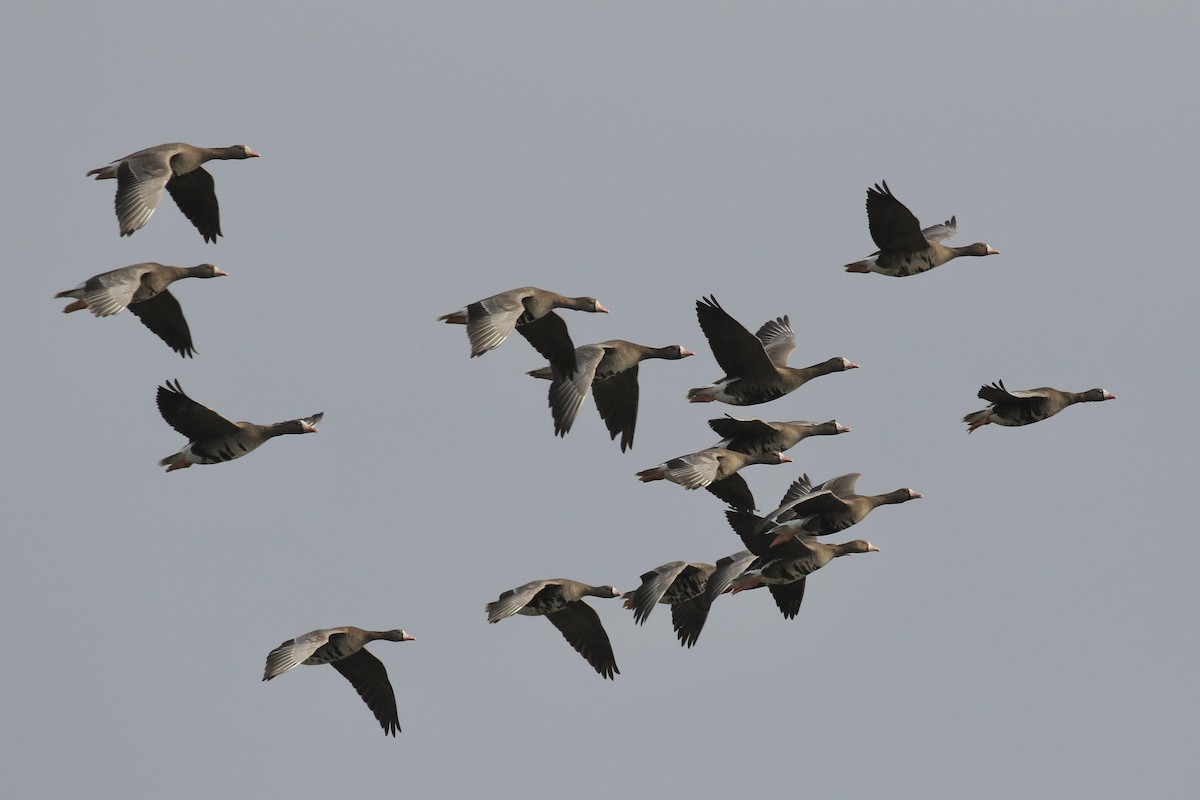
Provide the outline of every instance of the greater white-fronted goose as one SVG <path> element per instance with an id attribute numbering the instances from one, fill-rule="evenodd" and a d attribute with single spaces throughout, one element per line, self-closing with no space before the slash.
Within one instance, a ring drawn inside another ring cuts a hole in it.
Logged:
<path id="1" fill-rule="evenodd" d="M 601 676 L 610 679 L 619 673 L 608 636 L 595 610 L 582 601 L 587 596 L 607 598 L 619 597 L 622 593 L 610 585 L 595 586 L 573 580 L 560 578 L 533 581 L 502 593 L 497 600 L 486 604 L 489 624 L 515 614 L 546 617 L 563 635 L 568 642 Z"/>
<path id="2" fill-rule="evenodd" d="M 646 359 L 678 360 L 695 354 L 678 345 L 655 348 L 622 340 L 610 340 L 601 343 L 585 345 L 575 349 L 576 369 L 571 376 L 556 375 L 555 370 L 549 366 L 530 371 L 528 375 L 552 381 L 549 391 L 549 404 L 555 424 L 555 435 L 564 436 L 570 431 L 590 387 L 598 411 L 614 440 L 620 434 L 622 453 L 632 446 L 636 424 L 639 395 L 638 372 L 639 364 Z"/>
<path id="3" fill-rule="evenodd" d="M 681 643 L 689 647 L 695 644 L 706 622 L 713 602 L 721 595 L 731 590 L 734 581 L 759 559 L 748 550 L 743 550 L 717 560 L 712 573 L 707 577 L 703 593 L 673 609 L 673 624 L 677 625 L 677 632 L 681 629 L 688 631 L 688 641 L 680 636 Z"/>
<path id="4" fill-rule="evenodd" d="M 284 642 L 268 654 L 262 681 L 268 681 L 302 664 L 311 665 L 330 664 L 349 681 L 380 723 L 385 734 L 394 736 L 400 729 L 398 714 L 394 692 L 383 663 L 364 648 L 370 642 L 380 640 L 402 642 L 416 639 L 401 629 L 385 631 L 366 630 L 351 626 L 332 628 L 315 630 Z"/>
<path id="5" fill-rule="evenodd" d="M 1101 388 L 1095 388 L 1082 392 L 1068 392 L 1047 387 L 1009 392 L 1004 386 L 1003 381 L 981 386 L 977 396 L 991 403 L 989 408 L 968 414 L 962 420 L 968 424 L 968 433 L 991 422 L 1003 426 L 1023 426 L 1047 419 L 1073 404 L 1083 402 L 1094 402 L 1116 399 L 1115 395 Z"/>
<path id="6" fill-rule="evenodd" d="M 514 329 L 523 335 L 560 375 L 569 376 L 577 370 L 576 353 L 565 323 L 553 310 L 559 308 L 589 312 L 610 313 L 594 297 L 569 297 L 534 287 L 523 287 L 504 292 L 473 303 L 460 310 L 437 317 L 440 322 L 466 325 L 471 348 L 471 357 L 477 357 L 503 343 Z"/>
<path id="7" fill-rule="evenodd" d="M 919 492 L 905 487 L 880 495 L 856 495 L 856 487 L 861 473 L 851 473 L 834 478 L 815 487 L 811 486 L 807 474 L 790 486 L 781 505 L 764 519 L 764 528 L 770 528 L 774 543 L 778 545 L 797 536 L 819 536 L 840 531 L 859 523 L 873 510 L 882 505 L 903 503 L 924 496 Z"/>
<path id="8" fill-rule="evenodd" d="M 784 618 L 791 619 L 798 614 L 804 596 L 806 577 L 838 557 L 854 553 L 877 552 L 878 548 L 863 539 L 839 544 L 827 544 L 812 536 L 799 536 L 777 545 L 770 533 L 764 534 L 759 532 L 763 519 L 747 512 L 731 510 L 725 512 L 732 527 L 746 546 L 757 557 L 739 576 L 723 575 L 721 579 L 729 578 L 731 594 L 766 585 Z"/>
<path id="9" fill-rule="evenodd" d="M 708 424 L 713 431 L 724 438 L 714 446 L 750 454 L 777 451 L 786 451 L 807 437 L 818 435 L 834 435 L 850 432 L 851 428 L 840 424 L 836 420 L 820 423 L 801 421 L 783 421 L 769 422 L 754 418 L 739 418 L 726 415 L 720 418 L 708 420 Z"/>
<path id="10" fill-rule="evenodd" d="M 846 272 L 861 273 L 874 272 L 885 276 L 902 277 L 927 271 L 960 256 L 983 256 L 1000 253 L 982 242 L 962 247 L 946 246 L 940 243 L 957 232 L 957 224 L 955 216 L 943 224 L 931 226 L 922 230 L 916 217 L 892 194 L 885 181 L 867 190 L 867 209 L 870 232 L 879 250 L 865 259 L 846 265 Z"/>
<path id="11" fill-rule="evenodd" d="M 644 624 L 657 602 L 671 605 L 673 627 L 682 646 L 690 647 L 694 645 L 702 629 L 708 610 L 693 608 L 704 603 L 703 596 L 708 577 L 717 569 L 712 564 L 677 561 L 673 560 L 641 575 L 642 583 L 636 591 L 626 595 L 625 607 L 633 610 L 636 624 Z"/>
<path id="12" fill-rule="evenodd" d="M 121 236 L 128 236 L 146 224 L 161 200 L 164 189 L 169 192 L 177 205 L 206 241 L 214 243 L 221 234 L 218 203 L 212 176 L 201 165 L 214 158 L 222 160 L 255 158 L 261 155 L 244 145 L 214 148 L 199 147 L 184 143 L 168 143 L 142 150 L 85 173 L 97 180 L 114 179 L 118 181 L 115 205 Z"/>
<path id="13" fill-rule="evenodd" d="M 193 464 L 215 464 L 238 458 L 247 454 L 274 437 L 286 434 L 316 433 L 324 412 L 310 416 L 264 426 L 248 422 L 233 422 L 193 400 L 184 393 L 178 381 L 168 381 L 157 389 L 157 405 L 164 420 L 179 433 L 189 438 L 189 444 L 180 451 L 160 460 L 158 465 L 167 467 L 167 472 L 189 467 Z"/>
<path id="14" fill-rule="evenodd" d="M 756 464 L 781 464 L 792 460 L 778 451 L 752 455 L 722 448 L 710 448 L 690 454 L 671 459 L 655 467 L 640 471 L 636 474 L 642 482 L 665 480 L 675 483 L 689 490 L 703 487 L 722 500 L 735 508 L 754 509 L 753 497 L 744 479 L 736 473 L 745 466 Z"/>
<path id="15" fill-rule="evenodd" d="M 55 298 L 77 298 L 63 310 L 65 314 L 87 308 L 98 317 L 118 314 L 127 307 L 147 327 L 183 357 L 191 357 L 195 352 L 189 328 L 178 302 L 168 289 L 171 283 L 182 278 L 210 278 L 224 276 L 228 274 L 211 264 L 202 264 L 192 267 L 177 267 L 151 262 L 144 262 L 113 270 L 93 276 L 73 289 L 56 293 Z"/>
<path id="16" fill-rule="evenodd" d="M 857 364 L 839 356 L 806 368 L 792 368 L 786 364 L 797 343 L 787 316 L 767 321 L 755 335 L 734 319 L 710 296 L 696 303 L 698 320 L 719 365 L 725 372 L 725 377 L 710 385 L 688 390 L 688 401 L 695 403 L 718 401 L 734 405 L 752 405 L 764 403 L 790 393 L 815 377 L 856 368 Z"/>

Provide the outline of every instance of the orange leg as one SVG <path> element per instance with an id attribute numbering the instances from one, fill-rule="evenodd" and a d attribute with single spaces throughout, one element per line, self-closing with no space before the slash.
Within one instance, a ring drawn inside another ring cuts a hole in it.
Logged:
<path id="1" fill-rule="evenodd" d="M 794 539 L 796 534 L 792 531 L 785 531 L 778 534 L 772 541 L 769 546 L 771 547 L 775 547 L 787 541 Z"/>
<path id="2" fill-rule="evenodd" d="M 978 419 L 971 422 L 968 428 L 968 433 L 972 432 L 978 428 L 990 423 L 991 410 L 989 410 L 986 414 Z"/>
<path id="3" fill-rule="evenodd" d="M 758 587 L 762 581 L 762 575 L 757 575 L 745 583 L 735 586 L 730 590 L 733 595 L 740 592 Z"/>

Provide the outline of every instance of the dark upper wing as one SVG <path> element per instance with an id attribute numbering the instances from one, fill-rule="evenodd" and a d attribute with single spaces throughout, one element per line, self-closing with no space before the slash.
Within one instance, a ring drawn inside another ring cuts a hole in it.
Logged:
<path id="1" fill-rule="evenodd" d="M 909 209 L 896 199 L 884 180 L 882 187 L 878 184 L 873 188 L 868 188 L 866 205 L 871 236 L 880 250 L 918 250 L 928 246 L 917 219 Z"/>
<path id="2" fill-rule="evenodd" d="M 777 585 L 769 585 L 768 588 L 775 601 L 777 606 L 785 618 L 791 619 L 797 616 L 803 599 L 806 579 L 802 578 L 792 583 Z"/>
<path id="3" fill-rule="evenodd" d="M 715 358 L 727 376 L 750 378 L 775 374 L 775 365 L 768 356 L 762 341 L 731 316 L 711 296 L 702 299 L 696 303 L 698 321 L 709 343 Z"/>
<path id="4" fill-rule="evenodd" d="M 709 492 L 736 509 L 751 511 L 755 508 L 753 495 L 743 477 L 736 473 L 728 477 L 711 483 L 705 487 Z"/>
<path id="5" fill-rule="evenodd" d="M 546 616 L 563 635 L 575 650 L 581 654 L 596 671 L 604 677 L 612 679 L 615 673 L 619 673 L 612 650 L 610 641 L 595 610 L 582 601 L 573 601 L 560 610 Z"/>
<path id="6" fill-rule="evenodd" d="M 719 435 L 723 437 L 724 443 L 720 445 L 727 449 L 752 455 L 784 449 L 780 433 L 772 424 L 756 418 L 737 418 L 727 415 L 722 418 L 708 420 L 709 427 Z"/>
<path id="7" fill-rule="evenodd" d="M 219 220 L 219 209 L 212 175 L 202 168 L 197 168 L 183 175 L 174 174 L 167 183 L 166 188 L 180 209 L 202 235 L 205 241 L 215 242 L 217 237 L 222 235 Z"/>
<path id="8" fill-rule="evenodd" d="M 681 644 L 686 647 L 691 647 L 696 643 L 706 621 L 712 602 L 704 593 L 688 600 L 673 605 L 671 611 L 672 625 Z"/>
<path id="9" fill-rule="evenodd" d="M 346 658 L 330 662 L 353 686 L 363 700 L 374 714 L 386 734 L 394 735 L 400 728 L 394 692 L 389 680 L 383 663 L 364 648 Z"/>
<path id="10" fill-rule="evenodd" d="M 978 397 L 994 404 L 1009 403 L 1016 403 L 1034 405 L 1045 400 L 1047 396 L 1036 391 L 1029 390 L 1009 392 L 1004 386 L 1002 381 L 997 381 L 996 383 L 982 386 L 978 393 Z"/>
<path id="11" fill-rule="evenodd" d="M 233 434 L 241 430 L 237 425 L 214 411 L 194 401 L 184 393 L 178 381 L 168 381 L 157 389 L 157 404 L 161 414 L 171 427 L 193 442 L 211 437 Z"/>
<path id="12" fill-rule="evenodd" d="M 811 482 L 806 473 L 791 483 L 780 502 L 780 508 L 787 506 L 794 506 L 795 502 L 812 493 L 813 489 Z M 782 520 L 783 514 L 778 516 Z"/>
<path id="13" fill-rule="evenodd" d="M 571 376 L 575 373 L 577 366 L 575 350 L 564 320 L 553 311 L 537 319 L 529 321 L 518 321 L 516 328 L 543 357 L 547 359 L 557 375 L 567 377 Z"/>
<path id="14" fill-rule="evenodd" d="M 748 551 L 762 559 L 799 558 L 811 558 L 814 552 L 806 542 L 804 537 L 797 537 L 786 540 L 776 545 L 772 545 L 778 528 L 754 514 L 732 510 L 726 510 L 727 521 L 742 540 Z"/>
<path id="15" fill-rule="evenodd" d="M 593 382 L 592 386 L 593 398 L 600 416 L 604 421 L 612 439 L 621 434 L 621 447 L 622 453 L 632 446 L 636 423 L 639 398 L 638 365 L 603 380 Z"/>
<path id="16" fill-rule="evenodd" d="M 780 553 L 772 552 L 770 545 L 772 536 L 760 534 L 758 530 L 765 520 L 749 511 L 729 509 L 725 512 L 727 520 L 734 531 L 741 539 L 748 550 L 757 556 L 777 557 Z"/>
<path id="17" fill-rule="evenodd" d="M 724 438 L 729 438 L 767 436 L 776 432 L 774 428 L 765 421 L 755 418 L 736 418 L 726 413 L 725 417 L 707 420 L 709 427 L 716 433 Z"/>
<path id="18" fill-rule="evenodd" d="M 193 344 L 188 325 L 178 302 L 169 291 L 164 290 L 148 300 L 128 305 L 129 311 L 138 317 L 144 325 L 157 335 L 181 356 L 190 357 L 194 354 Z"/>

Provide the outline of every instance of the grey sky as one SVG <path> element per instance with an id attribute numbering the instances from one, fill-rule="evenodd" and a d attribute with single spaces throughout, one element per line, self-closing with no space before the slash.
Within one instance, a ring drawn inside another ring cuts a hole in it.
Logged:
<path id="1" fill-rule="evenodd" d="M 1180 797 L 1197 785 L 1197 542 L 1192 517 L 1197 280 L 1194 265 L 1197 10 L 1179 2 L 1127 10 L 1017 2 L 983 11 L 945 2 L 827 9 L 787 3 L 528 3 L 293 5 L 208 2 L 203 13 L 151 3 L 7 10 L 0 39 L 6 276 L 3 502 L 7 520 L 0 586 L 7 651 L 0 690 L 0 772 L 12 797 L 204 798 L 350 795 L 492 797 L 802 794 L 812 797 Z M 559 576 L 635 589 L 639 573 L 671 559 L 711 561 L 740 547 L 713 496 L 635 480 L 634 472 L 717 441 L 704 420 L 727 411 L 777 419 L 840 420 L 852 434 L 806 440 L 789 453 L 796 463 L 746 470 L 760 507 L 771 508 L 801 471 L 818 480 L 858 470 L 866 493 L 911 486 L 926 498 L 876 512 L 854 531 L 882 552 L 837 561 L 810 579 L 801 616 L 785 622 L 764 591 L 719 600 L 695 649 L 678 647 L 664 607 L 639 628 L 617 600 L 592 600 L 612 639 L 621 676 L 602 681 L 546 621 L 521 617 L 486 625 L 483 604 L 526 580 Z M 600 298 L 612 315 L 564 313 L 576 344 L 619 338 L 696 350 L 694 359 L 644 364 L 636 446 L 622 455 L 588 401 L 570 436 L 555 439 L 543 383 L 522 374 L 543 362 L 520 336 L 472 361 L 463 329 L 434 323 L 436 315 L 523 284 Z M 796 365 L 844 355 L 862 366 L 753 409 L 686 404 L 684 393 L 721 375 L 695 320 L 694 301 L 710 292 L 748 328 L 789 313 L 799 340 Z M 112 186 L 83 174 L 135 149 L 175 140 L 210 146 L 249 144 L 262 159 L 212 163 L 226 237 L 208 246 L 169 200 L 134 237 L 118 238 Z M 231 277 L 177 284 L 199 355 L 181 360 L 128 313 L 109 319 L 64 314 L 52 295 L 96 273 L 144 260 L 221 266 Z M 343 625 L 407 629 L 417 642 L 372 644 L 397 688 L 402 734 L 391 740 L 334 669 L 305 667 L 262 685 L 266 652 L 310 628 Z M 958 215 L 957 245 L 983 240 L 1004 252 L 900 280 L 843 273 L 841 265 L 870 253 L 864 190 L 882 178 L 926 225 Z M 269 422 L 325 411 L 319 435 L 281 439 L 234 463 L 163 475 L 154 462 L 185 444 L 155 410 L 154 388 L 168 378 L 230 418 Z M 979 384 L 1002 378 L 1009 387 L 1108 388 L 1118 401 L 1078 407 L 1033 428 L 964 430 Z"/>

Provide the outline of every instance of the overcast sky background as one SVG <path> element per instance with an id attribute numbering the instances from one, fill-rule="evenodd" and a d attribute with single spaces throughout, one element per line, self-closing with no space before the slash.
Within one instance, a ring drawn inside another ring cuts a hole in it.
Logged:
<path id="1" fill-rule="evenodd" d="M 0 770 L 12 798 L 157 798 L 374 796 L 532 798 L 762 795 L 1020 798 L 1185 796 L 1199 782 L 1195 523 L 1196 266 L 1197 9 L 1182 3 L 1112 9 L 1019 1 L 978 10 L 955 3 L 822 7 L 785 3 L 401 3 L 349 5 L 209 2 L 202 8 L 140 3 L 8 8 L 0 38 L 7 313 L 3 316 L 4 534 L 0 597 L 7 648 L 0 686 Z M 774 419 L 839 420 L 854 432 L 801 442 L 789 463 L 745 472 L 761 508 L 771 509 L 794 477 L 863 472 L 862 492 L 914 487 L 925 499 L 879 510 L 852 532 L 882 551 L 837 561 L 811 579 L 801 616 L 785 622 L 765 591 L 719 600 L 695 649 L 678 646 L 664 605 L 639 629 L 617 600 L 592 600 L 611 637 L 621 675 L 602 681 L 545 620 L 520 617 L 486 625 L 483 604 L 526 580 L 563 576 L 635 590 L 640 573 L 671 559 L 711 561 L 740 548 L 714 496 L 635 480 L 634 472 L 715 442 L 704 420 L 728 412 Z M 524 284 L 601 299 L 612 315 L 563 312 L 577 345 L 612 338 L 694 349 L 694 359 L 644 364 L 636 446 L 622 455 L 588 400 L 571 435 L 555 439 L 536 353 L 520 336 L 472 361 L 464 331 L 434 317 Z M 761 407 L 687 405 L 684 391 L 721 375 L 695 319 L 694 301 L 710 292 L 749 329 L 788 313 L 798 336 L 797 366 L 840 355 L 862 364 Z M 207 245 L 167 197 L 144 230 L 119 239 L 111 183 L 92 183 L 83 173 L 140 148 L 171 141 L 254 147 L 262 159 L 212 163 L 226 237 Z M 218 264 L 230 278 L 176 284 L 199 355 L 181 360 L 132 316 L 63 315 L 54 294 L 100 272 L 145 260 Z M 388 738 L 334 669 L 305 667 L 261 684 L 266 652 L 310 628 L 405 628 L 417 642 L 372 644 L 396 687 L 403 733 Z M 904 279 L 844 274 L 842 265 L 870 253 L 864 190 L 883 178 L 926 226 L 957 214 L 960 245 L 982 240 L 1004 252 Z M 270 422 L 326 411 L 319 435 L 278 439 L 247 459 L 164 475 L 155 461 L 185 444 L 156 411 L 154 388 L 168 378 L 230 419 Z M 964 430 L 980 384 L 1001 378 L 1011 387 L 1107 388 L 1118 401 L 1078 407 L 1033 428 Z"/>

